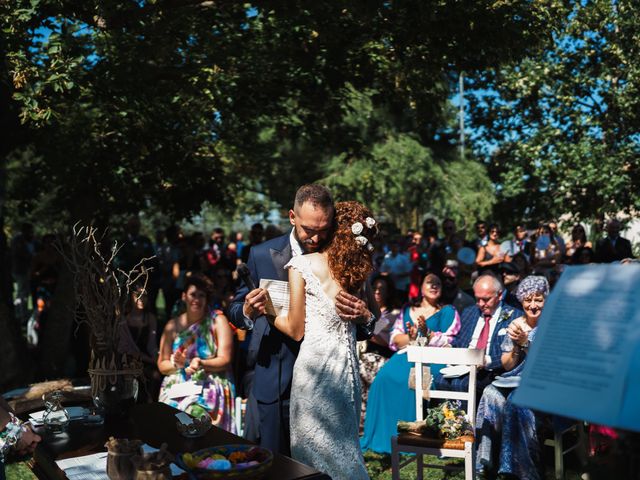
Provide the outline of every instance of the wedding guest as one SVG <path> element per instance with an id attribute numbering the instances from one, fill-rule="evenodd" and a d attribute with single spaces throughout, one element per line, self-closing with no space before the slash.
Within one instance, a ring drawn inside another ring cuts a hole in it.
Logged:
<path id="1" fill-rule="evenodd" d="M 389 275 L 393 282 L 396 290 L 403 299 L 407 299 L 410 280 L 410 276 L 413 266 L 408 253 L 401 251 L 399 243 L 399 239 L 394 239 L 390 246 L 390 250 L 385 257 L 380 268 L 380 273 Z"/>
<path id="2" fill-rule="evenodd" d="M 460 239 L 456 234 L 456 226 L 454 220 L 450 218 L 447 218 L 442 222 L 443 238 L 441 239 L 442 247 L 445 253 L 445 257 L 449 257 L 451 255 L 456 253 L 459 248 Z"/>
<path id="3" fill-rule="evenodd" d="M 249 255 L 251 248 L 263 242 L 264 240 L 264 226 L 260 223 L 256 223 L 251 226 L 249 234 L 249 244 L 246 244 L 243 248 L 240 257 L 243 263 L 247 263 Z"/>
<path id="4" fill-rule="evenodd" d="M 515 226 L 514 233 L 514 237 L 509 242 L 509 247 L 507 251 L 508 255 L 512 258 L 519 253 L 521 253 L 529 260 L 533 251 L 533 244 L 527 239 L 528 233 L 526 227 L 520 223 Z"/>
<path id="5" fill-rule="evenodd" d="M 186 305 L 186 312 L 168 322 L 161 337 L 158 368 L 165 377 L 162 383 L 159 400 L 197 417 L 207 414 L 212 418 L 213 424 L 235 434 L 234 410 L 235 406 L 235 387 L 232 373 L 233 333 L 225 316 L 219 311 L 207 311 L 211 300 L 212 283 L 204 276 L 194 274 L 186 277 L 182 298 Z M 194 393 L 174 398 L 170 387 L 190 381 L 203 388 L 200 393 Z"/>
<path id="6" fill-rule="evenodd" d="M 562 256 L 560 246 L 554 233 L 549 224 L 542 224 L 539 228 L 535 247 L 534 260 L 533 258 L 534 269 L 537 274 L 548 276 L 553 269 L 561 262 Z"/>
<path id="7" fill-rule="evenodd" d="M 508 335 L 501 344 L 502 351 L 501 362 L 506 373 L 502 374 L 502 379 L 510 379 L 514 381 L 510 385 L 508 380 L 500 386 L 490 385 L 485 388 L 479 404 L 476 423 L 477 452 L 476 469 L 484 478 L 494 479 L 498 475 L 512 475 L 522 480 L 538 480 L 542 478 L 540 467 L 542 463 L 540 456 L 541 450 L 536 428 L 536 415 L 532 410 L 514 405 L 511 400 L 517 382 L 514 377 L 518 376 L 522 370 L 531 343 L 534 339 L 538 324 L 549 290 L 549 284 L 544 276 L 528 276 L 518 286 L 516 294 L 524 309 L 524 315 L 513 320 L 507 330 Z"/>
<path id="8" fill-rule="evenodd" d="M 148 294 L 144 286 L 138 283 L 132 291 L 125 318 L 128 335 L 122 336 L 121 340 L 130 342 L 132 344 L 121 350 L 138 354 L 143 364 L 143 368 L 146 394 L 146 400 L 150 402 L 157 400 L 161 377 L 157 367 L 158 354 L 157 339 L 157 320 L 149 305 Z"/>
<path id="9" fill-rule="evenodd" d="M 554 236 L 561 254 L 561 258 L 564 258 L 566 254 L 566 247 L 565 242 L 562 236 L 558 230 L 558 224 L 556 220 L 552 220 L 548 222 L 548 224 L 550 229 Z"/>
<path id="10" fill-rule="evenodd" d="M 592 248 L 592 243 L 587 240 L 585 229 L 582 225 L 578 223 L 572 228 L 571 235 L 571 239 L 567 246 L 566 255 L 571 261 L 573 264 L 573 257 L 577 250 L 584 247 Z"/>
<path id="11" fill-rule="evenodd" d="M 476 258 L 476 264 L 482 269 L 488 268 L 497 271 L 497 265 L 503 262 L 509 262 L 510 258 L 508 255 L 501 251 L 500 238 L 500 230 L 498 224 L 492 224 L 489 228 L 489 234 L 487 244 L 484 246 L 479 246 Z"/>
<path id="12" fill-rule="evenodd" d="M 475 239 L 474 244 L 475 250 L 478 251 L 482 247 L 486 247 L 489 241 L 489 237 L 487 227 L 487 223 L 482 220 L 478 220 L 475 225 L 477 238 Z"/>
<path id="13" fill-rule="evenodd" d="M 632 252 L 630 241 L 620 236 L 620 231 L 621 227 L 620 222 L 616 219 L 612 219 L 608 221 L 606 228 L 607 237 L 599 240 L 596 246 L 596 261 L 600 263 L 608 263 L 622 260 L 628 258 L 635 258 Z"/>
<path id="14" fill-rule="evenodd" d="M 593 263 L 597 260 L 594 251 L 589 247 L 581 247 L 576 250 L 571 258 L 571 264 L 576 265 L 583 265 Z"/>
<path id="15" fill-rule="evenodd" d="M 524 276 L 518 266 L 518 265 L 513 262 L 502 262 L 499 266 L 500 277 L 504 286 L 503 303 L 511 306 L 517 309 L 523 309 L 516 295 L 516 291 L 520 282 Z"/>
<path id="16" fill-rule="evenodd" d="M 16 318 L 21 325 L 25 325 L 29 317 L 28 302 L 31 291 L 30 281 L 32 260 L 35 252 L 34 226 L 29 223 L 23 223 L 20 228 L 20 232 L 15 235 L 11 241 L 11 271 L 16 287 L 16 292 L 14 300 Z"/>
<path id="17" fill-rule="evenodd" d="M 390 334 L 399 311 L 394 306 L 394 298 L 393 285 L 389 278 L 384 276 L 379 276 L 373 280 L 372 285 L 375 300 L 381 312 L 380 317 L 376 323 L 373 335 L 369 340 L 358 342 L 358 348 L 360 368 L 362 404 L 360 426 L 363 429 L 369 389 L 378 372 L 394 352 L 389 348 Z"/>
<path id="18" fill-rule="evenodd" d="M 491 383 L 495 377 L 503 372 L 501 360 L 501 345 L 506 333 L 506 329 L 511 321 L 521 315 L 522 311 L 503 303 L 503 287 L 501 282 L 495 275 L 486 273 L 480 276 L 475 281 L 473 287 L 476 305 L 469 307 L 462 312 L 460 330 L 451 343 L 453 347 L 484 349 L 485 353 L 484 367 L 478 372 L 476 386 L 479 399 L 485 386 Z M 458 391 L 468 390 L 469 374 L 454 378 L 445 378 L 441 375 L 435 375 L 434 382 L 438 389 Z"/>
<path id="19" fill-rule="evenodd" d="M 459 264 L 457 260 L 453 260 L 449 259 L 446 263 L 442 271 L 442 281 L 443 285 L 442 294 L 442 303 L 446 305 L 453 305 L 456 311 L 460 312 L 470 306 L 474 305 L 475 301 L 471 296 L 459 288 L 458 282 L 459 268 Z"/>
<path id="20" fill-rule="evenodd" d="M 364 434 L 361 440 L 362 449 L 383 453 L 391 453 L 391 436 L 396 433 L 396 427 L 399 420 L 415 421 L 415 393 L 408 386 L 411 365 L 408 361 L 405 352 L 398 352 L 382 367 L 374 380 L 370 390 L 364 428 Z M 442 292 L 442 284 L 440 278 L 433 273 L 428 273 L 423 282 L 421 290 L 422 296 L 417 302 L 405 306 L 396 319 L 390 339 L 390 349 L 401 350 L 420 335 L 426 338 L 429 346 L 442 347 L 449 345 L 452 339 L 459 332 L 460 320 L 457 312 L 452 305 L 443 306 L 440 300 Z M 432 374 L 436 374 L 443 365 L 431 365 Z"/>

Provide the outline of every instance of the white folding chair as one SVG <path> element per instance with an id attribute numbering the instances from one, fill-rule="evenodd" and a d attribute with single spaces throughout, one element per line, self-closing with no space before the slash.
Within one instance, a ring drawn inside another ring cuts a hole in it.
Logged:
<path id="1" fill-rule="evenodd" d="M 476 386 L 477 367 L 483 365 L 484 357 L 484 350 L 461 348 L 437 348 L 431 347 L 409 346 L 407 349 L 408 361 L 415 363 L 416 387 L 416 420 L 424 419 L 423 408 L 422 364 L 438 364 L 461 365 L 470 367 L 468 391 L 461 392 L 429 389 L 429 398 L 434 399 L 461 400 L 467 401 L 467 412 L 470 423 L 475 431 Z M 465 480 L 474 480 L 475 458 L 475 449 L 472 442 L 465 442 L 463 449 L 435 447 L 423 438 L 409 434 L 401 434 L 392 437 L 392 480 L 399 480 L 401 468 L 414 460 L 412 458 L 400 465 L 400 452 L 415 453 L 415 458 L 417 465 L 417 480 L 423 480 L 423 468 L 428 467 L 438 468 L 447 470 L 456 469 L 456 467 L 428 464 L 424 463 L 423 455 L 430 455 L 457 458 L 464 458 Z"/>
<path id="2" fill-rule="evenodd" d="M 247 400 L 242 398 L 238 396 L 235 399 L 235 416 L 234 420 L 236 428 L 236 432 L 238 436 L 243 436 L 244 432 L 245 424 L 245 417 L 247 404 Z"/>
<path id="3" fill-rule="evenodd" d="M 572 422 L 568 422 L 564 425 L 554 425 L 553 432 L 553 438 L 544 439 L 544 445 L 554 447 L 555 480 L 564 480 L 565 476 L 564 467 L 564 455 L 575 450 L 582 467 L 585 468 L 587 463 L 587 438 L 583 421 L 576 421 Z M 572 432 L 577 436 L 575 443 L 567 448 L 564 439 L 564 435 Z"/>

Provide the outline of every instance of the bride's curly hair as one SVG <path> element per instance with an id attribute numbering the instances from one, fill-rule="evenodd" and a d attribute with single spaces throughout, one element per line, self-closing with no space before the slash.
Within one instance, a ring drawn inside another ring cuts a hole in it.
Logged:
<path id="1" fill-rule="evenodd" d="M 366 206 L 354 201 L 347 201 L 335 203 L 335 229 L 334 234 L 327 249 L 328 262 L 329 268 L 333 276 L 347 292 L 354 294 L 358 291 L 373 269 L 372 254 L 373 250 L 371 242 L 377 234 L 377 226 L 368 229 L 365 221 L 366 217 L 373 217 L 372 213 Z M 352 227 L 357 221 L 364 227 L 360 235 L 366 238 L 368 242 L 364 245 L 360 245 L 356 240 L 357 235 L 352 232 Z"/>

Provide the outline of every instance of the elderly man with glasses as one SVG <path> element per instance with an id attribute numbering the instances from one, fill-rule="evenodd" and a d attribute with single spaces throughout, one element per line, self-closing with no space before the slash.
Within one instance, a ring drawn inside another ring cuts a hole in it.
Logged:
<path id="1" fill-rule="evenodd" d="M 501 361 L 501 345 L 507 333 L 507 328 L 511 321 L 521 316 L 523 312 L 503 303 L 503 285 L 497 277 L 491 274 L 485 274 L 478 277 L 474 283 L 473 288 L 476 304 L 465 309 L 461 316 L 461 328 L 452 342 L 452 347 L 465 348 L 484 349 L 486 353 L 484 367 L 478 372 L 477 381 L 477 399 L 481 396 L 483 389 L 493 381 L 495 377 L 504 371 Z M 469 374 L 454 378 L 445 378 L 441 375 L 437 375 L 434 380 L 439 389 L 462 391 L 468 389 Z"/>

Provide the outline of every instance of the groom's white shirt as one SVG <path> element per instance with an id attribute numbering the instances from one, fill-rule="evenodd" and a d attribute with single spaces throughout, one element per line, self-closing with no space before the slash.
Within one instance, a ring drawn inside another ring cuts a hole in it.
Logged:
<path id="1" fill-rule="evenodd" d="M 290 243 L 291 247 L 292 257 L 295 257 L 299 255 L 303 255 L 303 251 L 301 247 L 294 234 L 296 228 L 292 228 L 290 235 Z"/>

